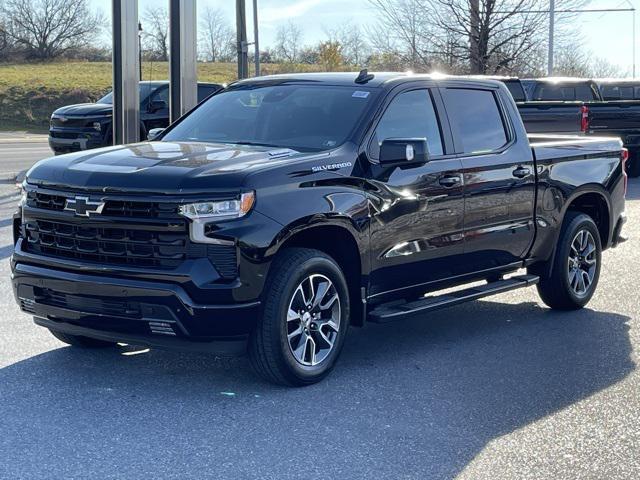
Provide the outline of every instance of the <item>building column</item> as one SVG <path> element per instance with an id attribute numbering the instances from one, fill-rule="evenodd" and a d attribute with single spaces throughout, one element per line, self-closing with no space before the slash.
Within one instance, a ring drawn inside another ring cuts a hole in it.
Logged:
<path id="1" fill-rule="evenodd" d="M 196 0 L 170 0 L 170 118 L 172 123 L 197 105 L 197 31 Z"/>
<path id="2" fill-rule="evenodd" d="M 139 77 L 138 12 L 138 2 L 130 0 L 112 0 L 113 16 L 113 139 L 114 145 L 133 143 L 140 141 L 140 118 Z"/>

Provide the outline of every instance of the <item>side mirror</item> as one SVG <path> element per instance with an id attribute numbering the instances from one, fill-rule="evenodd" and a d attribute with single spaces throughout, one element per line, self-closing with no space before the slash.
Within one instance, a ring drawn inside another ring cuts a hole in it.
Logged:
<path id="1" fill-rule="evenodd" d="M 152 114 L 158 111 L 167 109 L 168 105 L 166 101 L 162 100 L 154 100 L 149 103 L 149 110 Z"/>
<path id="2" fill-rule="evenodd" d="M 162 133 L 163 133 L 165 129 L 163 128 L 154 128 L 156 129 L 151 129 L 148 133 L 147 137 L 148 141 L 153 141 L 160 137 Z"/>
<path id="3" fill-rule="evenodd" d="M 383 141 L 380 150 L 380 157 L 379 161 L 381 165 L 421 165 L 427 163 L 430 159 L 427 140 L 424 138 L 398 138 L 394 139 L 388 139 Z"/>

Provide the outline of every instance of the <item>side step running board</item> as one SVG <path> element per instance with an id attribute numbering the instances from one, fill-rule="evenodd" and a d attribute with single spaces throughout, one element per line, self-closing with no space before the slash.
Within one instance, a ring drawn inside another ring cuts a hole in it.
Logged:
<path id="1" fill-rule="evenodd" d="M 520 275 L 478 286 L 437 296 L 426 297 L 413 302 L 384 304 L 379 306 L 369 313 L 369 321 L 376 323 L 385 323 L 404 318 L 411 315 L 445 308 L 489 296 L 535 285 L 539 282 L 540 278 L 534 275 Z"/>

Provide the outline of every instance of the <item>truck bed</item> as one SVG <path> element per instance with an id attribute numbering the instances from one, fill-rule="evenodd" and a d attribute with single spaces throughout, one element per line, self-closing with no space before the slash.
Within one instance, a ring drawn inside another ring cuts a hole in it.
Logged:
<path id="1" fill-rule="evenodd" d="M 536 160 L 540 162 L 559 160 L 578 157 L 597 156 L 604 154 L 618 155 L 622 145 L 622 141 L 616 138 L 600 137 L 590 137 L 566 135 L 529 134 L 528 138 Z"/>

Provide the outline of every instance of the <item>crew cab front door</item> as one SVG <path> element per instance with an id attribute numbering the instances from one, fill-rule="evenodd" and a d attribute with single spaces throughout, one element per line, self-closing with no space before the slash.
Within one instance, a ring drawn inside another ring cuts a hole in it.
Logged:
<path id="1" fill-rule="evenodd" d="M 371 170 L 368 176 L 371 218 L 370 231 L 371 255 L 370 296 L 383 300 L 384 296 L 401 297 L 416 289 L 424 288 L 428 283 L 453 275 L 458 265 L 455 257 L 463 255 L 463 189 L 460 160 L 446 154 L 451 147 L 451 138 L 448 126 L 440 124 L 442 101 L 436 89 L 414 86 L 403 90 L 389 100 L 369 143 L 367 153 Z M 400 138 L 426 138 L 429 148 L 430 160 L 424 164 L 385 166 L 378 163 L 381 141 Z"/>
<path id="2" fill-rule="evenodd" d="M 508 120 L 516 117 L 517 111 L 510 100 L 500 96 L 507 93 L 497 88 L 478 89 L 477 85 L 472 88 L 440 88 L 452 131 L 456 150 L 461 156 L 465 188 L 464 263 L 469 273 L 493 269 L 519 262 L 526 256 L 534 238 L 535 167 L 532 153 L 522 127 Z"/>

